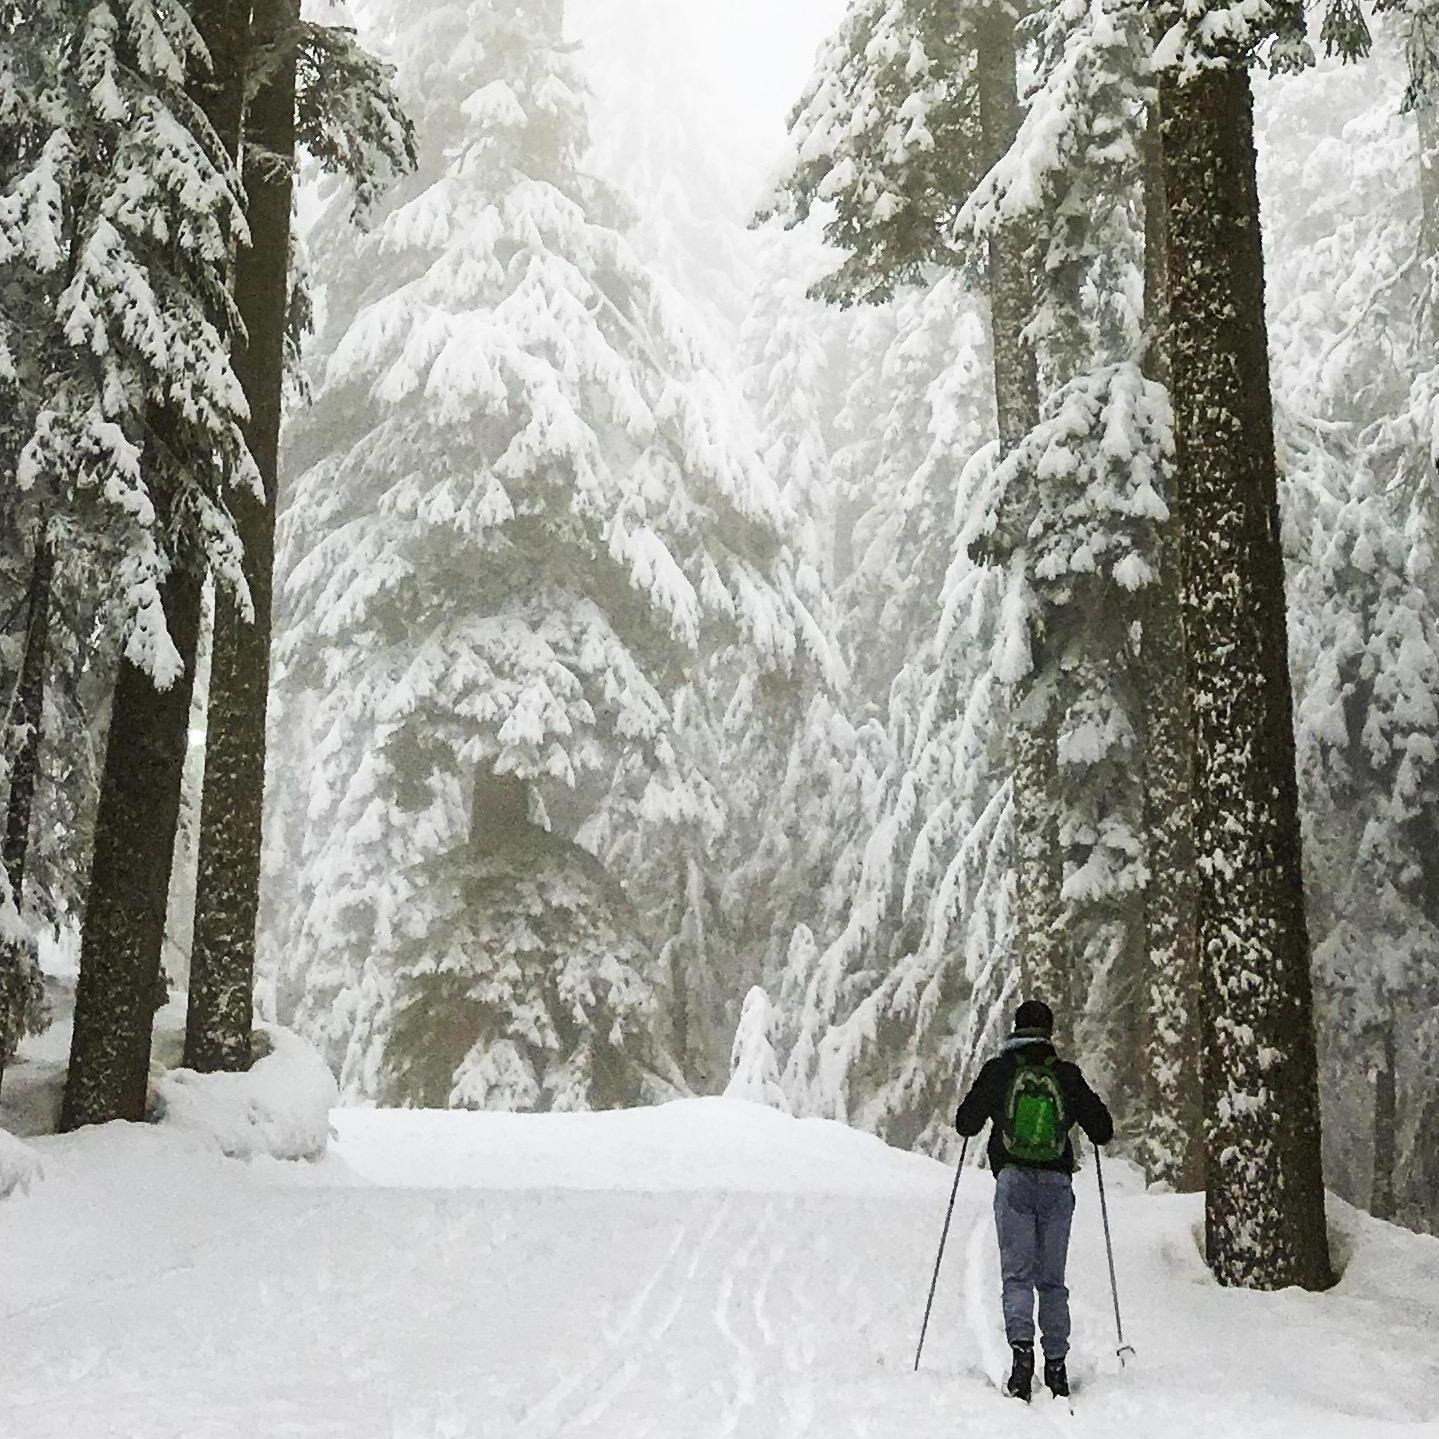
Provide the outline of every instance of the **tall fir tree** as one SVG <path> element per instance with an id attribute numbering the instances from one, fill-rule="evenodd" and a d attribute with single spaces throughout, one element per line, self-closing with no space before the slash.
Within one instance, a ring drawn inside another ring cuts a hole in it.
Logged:
<path id="1" fill-rule="evenodd" d="M 708 722 L 685 709 L 702 659 L 738 644 L 759 670 L 787 671 L 826 645 L 795 585 L 784 508 L 743 436 L 726 432 L 729 396 L 706 377 L 685 327 L 623 239 L 623 207 L 581 165 L 586 143 L 584 90 L 563 38 L 560 7 L 534 0 L 447 4 L 422 13 L 377 5 L 369 16 L 397 55 L 422 142 L 420 175 L 387 205 L 360 255 L 386 254 L 388 274 L 334 287 L 326 389 L 296 439 L 307 464 L 285 512 L 287 633 L 280 657 L 292 695 L 313 688 L 320 743 L 302 888 L 290 931 L 306 972 L 279 976 L 278 1005 L 324 1042 L 351 1092 L 471 1106 L 597 1107 L 671 1091 L 710 1062 L 687 1036 L 715 982 L 692 968 L 686 940 L 669 968 L 660 957 L 679 938 L 629 900 L 626 837 L 644 830 L 648 855 L 671 855 L 663 920 L 693 916 L 694 843 L 725 819 L 706 760 Z"/>
<path id="2" fill-rule="evenodd" d="M 5 220 L 15 222 L 11 295 L 29 295 L 23 307 L 28 403 L 22 405 L 15 475 L 20 489 L 40 497 L 48 535 L 73 539 L 85 566 L 66 554 L 66 586 L 82 576 L 97 587 L 83 601 L 121 646 L 121 683 L 112 706 L 106 782 L 96 841 L 65 1124 L 142 1114 L 169 859 L 168 784 L 183 756 L 188 695 L 177 723 L 151 728 L 158 711 L 175 709 L 187 658 L 186 625 L 165 609 L 204 567 L 239 585 L 238 552 L 225 507 L 227 492 L 253 478 L 238 426 L 243 403 L 225 357 L 233 316 L 227 293 L 230 249 L 243 227 L 230 160 L 200 101 L 222 108 L 215 88 L 198 89 L 207 51 L 200 32 L 181 8 L 139 3 L 122 10 L 49 3 L 28 7 L 23 48 L 27 85 L 14 96 L 33 138 L 11 179 Z M 61 633 L 79 634 L 73 613 Z"/>
<path id="3" fill-rule="evenodd" d="M 1273 193 L 1276 386 L 1285 397 L 1281 451 L 1289 485 L 1285 532 L 1294 582 L 1292 633 L 1301 796 L 1318 1003 L 1326 1176 L 1342 1197 L 1422 1227 L 1439 1223 L 1424 1171 L 1435 1140 L 1428 1102 L 1439 1086 L 1433 1060 L 1439 968 L 1434 965 L 1437 885 L 1428 862 L 1439 817 L 1434 771 L 1439 583 L 1432 427 L 1434 345 L 1431 260 L 1434 250 L 1432 166 L 1426 164 L 1426 124 L 1415 78 L 1409 17 L 1401 14 L 1380 24 L 1374 58 L 1353 70 L 1326 65 L 1270 88 L 1261 178 Z M 1307 135 L 1302 166 L 1280 137 L 1300 125 Z"/>
<path id="4" fill-rule="evenodd" d="M 1143 774 L 1147 872 L 1144 894 L 1144 930 L 1148 964 L 1147 995 L 1143 1024 L 1146 1122 L 1137 1153 L 1150 1179 L 1184 1191 L 1200 1190 L 1204 1182 L 1201 1064 L 1201 1001 L 1193 804 L 1193 730 L 1185 681 L 1185 653 L 1178 527 L 1171 461 L 1171 483 L 1163 493 L 1169 516 L 1158 528 L 1142 626 Z M 1168 289 L 1168 239 L 1157 94 L 1150 94 L 1146 107 L 1143 152 L 1145 374 L 1169 389 Z"/>
<path id="5" fill-rule="evenodd" d="M 116 672 L 83 933 L 71 1053 L 62 1118 L 63 1127 L 143 1116 L 147 1098 L 153 1011 L 160 988 L 164 929 L 199 642 L 205 551 L 182 541 L 167 558 L 150 621 L 166 651 L 163 668 L 127 649 Z M 182 18 L 194 27 L 183 101 L 195 151 L 182 181 L 165 155 L 148 186 L 193 212 L 178 219 L 193 248 L 180 273 L 199 292 L 165 359 L 183 372 L 185 387 L 199 389 L 195 373 L 205 368 L 219 375 L 216 396 L 159 391 L 146 397 L 146 431 L 139 468 L 157 508 L 202 536 L 233 472 L 249 487 L 258 482 L 238 424 L 245 404 L 229 362 L 230 344 L 240 325 L 231 297 L 234 250 L 244 226 L 237 168 L 244 101 L 249 19 L 248 0 L 203 0 Z M 222 510 L 232 570 L 239 558 L 228 515 Z M 124 67 L 131 58 L 124 46 L 104 56 Z M 137 104 L 132 123 L 141 120 L 145 107 Z"/>
<path id="6" fill-rule="evenodd" d="M 244 1070 L 250 1065 L 254 945 L 263 811 L 266 697 L 268 693 L 273 535 L 291 257 L 290 232 L 295 148 L 296 54 L 299 6 L 289 0 L 257 0 L 248 37 L 258 81 L 248 107 L 243 164 L 249 244 L 240 252 L 235 271 L 236 303 L 244 329 L 235 349 L 234 366 L 247 400 L 246 441 L 261 478 L 261 494 L 237 497 L 235 512 L 251 609 L 247 617 L 228 596 L 215 597 L 193 940 L 189 980 L 184 1064 L 199 1071 Z"/>
<path id="7" fill-rule="evenodd" d="M 1158 528 L 1164 523 L 1172 447 L 1167 396 L 1143 371 L 1142 126 L 1148 46 L 1144 27 L 1127 7 L 1100 2 L 1063 5 L 1048 13 L 1036 36 L 1038 80 L 1012 144 L 996 161 L 961 215 L 960 228 L 994 254 L 997 241 L 1030 252 L 1035 279 L 1031 330 L 1042 402 L 1038 419 L 1000 466 L 1004 493 L 1024 516 L 1025 590 L 1043 648 L 1032 659 L 1046 692 L 1060 775 L 1054 805 L 1064 855 L 1061 921 L 1068 965 L 1084 1000 L 1071 1019 L 1085 1062 L 1101 1080 L 1125 1130 L 1136 1132 L 1142 1110 L 1137 1031 L 1145 1002 L 1143 893 L 1147 858 L 1143 814 L 1143 672 L 1145 596 L 1154 582 Z M 1001 509 L 997 530 L 1012 523 Z"/>
<path id="8" fill-rule="evenodd" d="M 388 71 L 361 50 L 345 30 L 303 22 L 294 0 L 256 0 L 250 34 L 253 94 L 248 103 L 243 165 L 249 240 L 236 265 L 235 297 L 244 332 L 233 361 L 249 407 L 245 436 L 264 488 L 260 495 L 237 495 L 234 508 L 250 602 L 248 614 L 223 591 L 215 597 L 184 1063 L 200 1071 L 247 1069 L 250 1062 L 256 939 L 262 859 L 275 524 L 281 426 L 293 306 L 291 233 L 295 164 L 300 147 L 346 177 L 362 212 L 384 178 L 413 164 L 413 136 L 391 90 Z"/>
<path id="9" fill-rule="evenodd" d="M 1325 1220 L 1309 944 L 1305 912 L 1272 407 L 1248 63 L 1254 46 L 1269 38 L 1285 64 L 1302 43 L 1302 22 L 1289 10 L 1267 11 L 1257 22 L 1219 5 L 1176 14 L 1159 51 L 1159 96 L 1169 261 L 1171 383 L 1181 481 L 1178 498 L 1188 692 L 1196 735 L 1194 802 L 1200 880 L 1197 928 L 1203 960 L 1207 1258 L 1220 1283 L 1250 1287 L 1326 1287 L 1332 1280 Z"/>
<path id="10" fill-rule="evenodd" d="M 847 258 L 817 292 L 845 301 L 882 299 L 936 267 L 959 263 L 952 224 L 982 175 L 1011 146 L 1019 126 L 1017 15 L 1007 3 L 954 7 L 914 0 L 900 5 L 856 4 L 821 55 L 816 77 L 792 118 L 796 160 L 784 183 L 789 205 L 800 216 L 821 205 L 829 217 L 825 233 Z M 1057 813 L 1057 718 L 1041 611 L 1028 603 L 1031 664 L 1015 674 L 1015 702 L 1009 733 L 1015 779 L 1018 951 L 1027 987 L 1045 993 L 1067 1017 L 1069 984 L 1061 913 L 1062 862 Z M 988 238 L 982 270 L 989 311 L 997 425 L 1002 452 L 1010 453 L 1039 420 L 1039 397 L 1029 325 L 1035 305 L 1029 239 L 1008 227 Z M 1007 489 L 1003 532 L 989 537 L 988 554 L 1007 563 L 1017 585 L 1025 585 L 1028 559 L 1023 540 L 1037 495 L 1027 476 Z"/>

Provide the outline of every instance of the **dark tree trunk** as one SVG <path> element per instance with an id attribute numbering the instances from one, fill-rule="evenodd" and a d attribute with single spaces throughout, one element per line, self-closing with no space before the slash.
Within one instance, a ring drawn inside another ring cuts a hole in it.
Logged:
<path id="1" fill-rule="evenodd" d="M 11 735 L 20 736 L 11 771 L 3 859 L 12 894 L 18 903 L 24 878 L 35 793 L 39 774 L 46 671 L 48 662 L 49 624 L 55 554 L 47 538 L 41 538 L 36 547 L 28 598 L 24 653 L 19 681 L 8 726 Z"/>
<path id="2" fill-rule="evenodd" d="M 1397 1100 L 1395 1023 L 1391 1012 L 1382 1026 L 1380 1061 L 1375 1074 L 1373 1132 L 1373 1165 L 1370 1210 L 1375 1217 L 1392 1221 L 1397 1214 L 1395 1177 L 1397 1146 Z"/>
<path id="3" fill-rule="evenodd" d="M 1194 866 L 1192 718 L 1184 681 L 1185 657 L 1176 497 L 1172 489 L 1165 497 L 1172 514 L 1158 535 L 1157 576 L 1147 593 L 1143 629 L 1142 676 L 1145 726 L 1144 789 L 1148 876 L 1144 897 L 1148 984 L 1146 1012 L 1146 1131 L 1143 1148 L 1147 1177 L 1188 1193 L 1204 1184 L 1200 1074 L 1200 987 L 1196 929 L 1197 879 Z M 1168 386 L 1168 248 L 1159 116 L 1151 115 L 1144 141 L 1146 372 L 1153 379 Z"/>
<path id="4" fill-rule="evenodd" d="M 1017 944 L 1025 997 L 1043 998 L 1054 1010 L 1061 1037 L 1071 1024 L 1070 967 L 1064 945 L 1061 897 L 1062 873 L 1057 814 L 1057 716 L 1045 687 L 1046 635 L 1033 631 L 1030 637 L 1033 665 L 1031 676 L 1016 695 L 1011 740 L 1017 881 Z M 987 280 L 1000 452 L 1010 453 L 1039 422 L 1039 402 L 1035 353 L 1022 335 L 1034 312 L 1035 296 L 1031 259 L 1023 236 L 1008 227 L 989 242 Z M 1021 116 L 1016 68 L 1017 52 L 1014 11 L 1002 0 L 985 11 L 976 28 L 977 80 L 984 159 L 991 165 L 1007 151 L 1018 132 Z M 1005 526 L 1022 543 L 1034 497 L 1028 483 L 1010 501 Z"/>
<path id="5" fill-rule="evenodd" d="M 1309 950 L 1304 907 L 1293 726 L 1250 85 L 1241 64 L 1208 68 L 1181 85 L 1170 71 L 1161 80 L 1164 176 L 1169 229 L 1170 353 L 1178 451 L 1183 619 L 1187 644 L 1186 682 L 1195 730 L 1194 836 L 1199 856 L 1198 930 L 1204 990 L 1203 1050 L 1208 1262 L 1221 1283 L 1263 1288 L 1297 1284 L 1314 1290 L 1333 1282 L 1326 1235 Z"/>
<path id="6" fill-rule="evenodd" d="M 1004 227 L 988 245 L 987 284 L 991 323 L 998 428 L 1001 451 L 1008 454 L 1036 426 L 1039 416 L 1037 369 L 1034 348 L 1021 337 L 1035 310 L 1035 289 L 1025 237 L 1013 227 Z M 1005 3 L 990 6 L 978 23 L 976 34 L 976 74 L 985 164 L 992 165 L 1006 153 L 1017 136 L 1022 116 L 1017 81 L 1017 43 L 1014 12 Z"/>
<path id="7" fill-rule="evenodd" d="M 167 900 L 188 733 L 201 607 L 201 579 L 190 569 L 177 569 L 161 590 L 169 635 L 185 662 L 184 673 L 163 691 L 145 673 L 123 657 L 117 674 L 95 832 L 91 879 L 84 921 L 70 1062 L 61 1120 L 63 1130 L 116 1119 L 141 1120 L 145 1111 L 153 1015 L 161 995 L 161 962 Z"/>
<path id="8" fill-rule="evenodd" d="M 168 631 L 183 663 L 182 675 L 164 690 L 122 655 L 116 681 L 96 825 L 91 877 L 83 931 L 70 1064 L 60 1122 L 65 1129 L 117 1119 L 141 1120 L 145 1113 L 154 1011 L 160 994 L 162 946 L 199 637 L 202 579 L 193 557 L 181 554 L 160 592 Z M 249 0 L 199 0 L 188 8 L 214 61 L 214 75 L 194 82 L 191 91 L 232 158 L 239 154 L 249 29 Z M 164 513 L 172 506 L 157 478 L 155 488 Z M 163 433 L 166 419 L 162 410 L 151 417 L 152 427 Z"/>
<path id="9" fill-rule="evenodd" d="M 19 737 L 10 772 L 3 861 L 10 892 L 17 908 L 21 907 L 34 804 L 40 767 L 46 670 L 49 656 L 49 626 L 55 551 L 43 533 L 37 542 L 28 597 L 24 655 L 18 685 L 7 726 L 8 736 Z M 0 1085 L 14 1044 L 19 1036 L 30 971 L 30 956 L 20 943 L 4 942 L 0 944 Z"/>
<path id="10" fill-rule="evenodd" d="M 264 502 L 250 495 L 235 496 L 232 509 L 244 548 L 244 569 L 254 608 L 253 624 L 245 621 L 228 595 L 216 595 L 194 933 L 184 1063 L 200 1071 L 243 1070 L 250 1065 L 256 931 L 260 882 L 276 501 L 288 305 L 296 115 L 296 55 L 293 38 L 300 19 L 296 0 L 255 0 L 252 45 L 277 49 L 278 59 L 251 102 L 247 130 L 245 177 L 251 244 L 237 259 L 236 299 L 249 339 L 237 348 L 234 364 L 251 409 L 246 438 L 264 485 Z"/>

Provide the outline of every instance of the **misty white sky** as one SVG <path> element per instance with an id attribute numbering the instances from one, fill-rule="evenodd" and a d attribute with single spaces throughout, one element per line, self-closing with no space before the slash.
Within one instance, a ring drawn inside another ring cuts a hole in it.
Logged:
<path id="1" fill-rule="evenodd" d="M 780 133 L 784 115 L 809 76 L 815 48 L 843 14 L 848 0 L 677 0 L 570 0 L 566 17 L 569 30 L 589 46 L 605 46 L 608 37 L 619 37 L 642 45 L 645 31 L 663 28 L 666 40 L 685 42 L 674 73 L 683 77 L 694 66 L 712 83 L 711 94 L 725 102 L 716 123 L 768 127 Z"/>
<path id="2" fill-rule="evenodd" d="M 588 69 L 623 75 L 622 85 L 649 92 L 632 98 L 636 114 L 644 113 L 648 124 L 671 97 L 677 115 L 703 113 L 709 142 L 729 152 L 730 163 L 744 170 L 760 165 L 767 174 L 784 145 L 784 119 L 812 73 L 816 47 L 840 20 L 848 0 L 630 0 L 569 0 L 566 28 L 583 45 Z M 663 151 L 665 137 L 639 133 L 630 142 Z M 603 100 L 613 101 L 602 82 L 597 85 Z M 596 123 L 604 124 L 603 103 Z"/>

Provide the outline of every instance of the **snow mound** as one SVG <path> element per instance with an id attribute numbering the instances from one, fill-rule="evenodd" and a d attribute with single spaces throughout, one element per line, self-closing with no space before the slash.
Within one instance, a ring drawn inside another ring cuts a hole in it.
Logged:
<path id="1" fill-rule="evenodd" d="M 316 1160 L 325 1155 L 330 1135 L 330 1113 L 338 1098 L 335 1079 L 317 1051 L 295 1032 L 273 1025 L 256 1033 L 270 1047 L 246 1073 L 203 1074 L 182 1068 L 166 1072 L 152 1083 L 151 1118 L 161 1126 L 210 1138 L 227 1157 L 249 1159 L 264 1156 L 285 1160 Z"/>
<path id="2" fill-rule="evenodd" d="M 4 1130 L 0 1130 L 0 1199 L 6 1198 L 17 1191 L 26 1192 L 32 1182 L 42 1174 L 42 1167 L 39 1155 L 31 1147 Z"/>
<path id="3" fill-rule="evenodd" d="M 929 1158 L 893 1149 L 877 1138 L 832 1121 L 794 1118 L 746 1100 L 717 1097 L 676 1101 L 656 1107 L 597 1113 L 525 1114 L 449 1111 L 341 1110 L 335 1115 L 339 1155 L 362 1179 L 389 1187 L 453 1189 L 629 1191 L 652 1193 L 719 1191 L 743 1193 L 883 1195 L 924 1192 L 946 1171 Z"/>

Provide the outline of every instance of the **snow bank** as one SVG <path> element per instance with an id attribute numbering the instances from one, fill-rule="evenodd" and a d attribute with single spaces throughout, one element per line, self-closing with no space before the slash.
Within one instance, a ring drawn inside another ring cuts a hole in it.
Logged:
<path id="1" fill-rule="evenodd" d="M 0 1200 L 17 1191 L 27 1191 L 32 1181 L 40 1176 L 42 1169 L 40 1158 L 34 1149 L 4 1130 L 0 1130 Z"/>
<path id="2" fill-rule="evenodd" d="M 344 1110 L 335 1115 L 338 1154 L 360 1177 L 385 1186 L 406 1187 L 670 1192 L 823 1193 L 869 1196 L 923 1192 L 948 1172 L 929 1158 L 893 1149 L 877 1138 L 832 1121 L 793 1118 L 766 1107 L 729 1097 L 680 1100 L 657 1107 L 598 1113 L 519 1114 L 452 1111 Z"/>
<path id="3" fill-rule="evenodd" d="M 313 1160 L 324 1156 L 330 1135 L 330 1113 L 338 1098 L 335 1079 L 316 1049 L 292 1031 L 274 1026 L 256 1032 L 269 1043 L 269 1050 L 244 1074 L 204 1074 L 181 1068 L 168 1071 L 151 1084 L 151 1118 L 161 1126 L 207 1137 L 228 1157 L 248 1159 L 263 1156 L 287 1160 Z"/>

